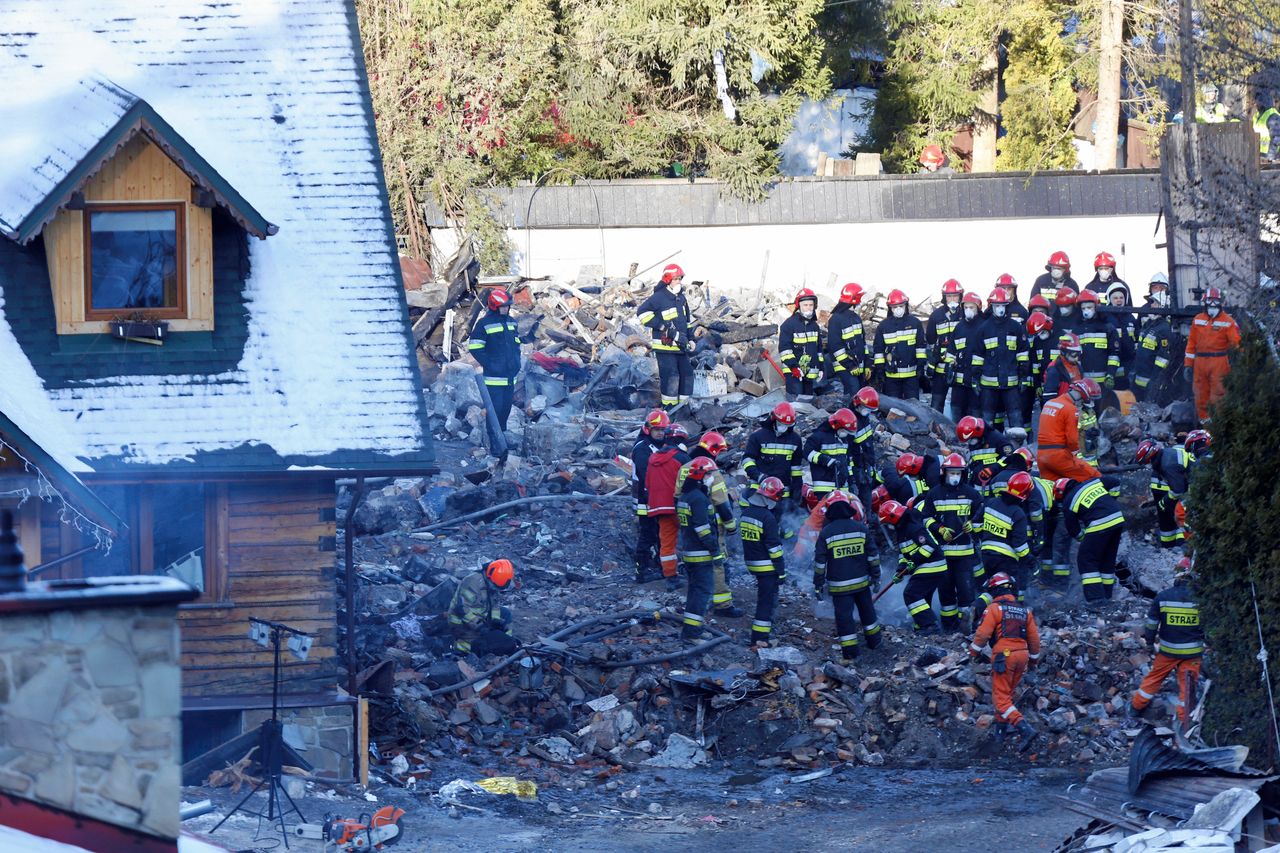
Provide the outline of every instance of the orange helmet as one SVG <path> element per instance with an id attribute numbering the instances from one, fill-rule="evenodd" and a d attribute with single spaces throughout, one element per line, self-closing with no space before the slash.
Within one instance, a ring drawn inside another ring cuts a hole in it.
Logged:
<path id="1" fill-rule="evenodd" d="M 942 286 L 942 293 L 945 295 L 963 294 L 963 288 L 959 282 L 953 278 L 947 280 Z"/>
<path id="2" fill-rule="evenodd" d="M 1086 289 L 1078 295 L 1076 299 L 1077 303 L 1082 305 L 1086 303 L 1098 304 L 1100 300 L 1097 293 L 1091 290 Z"/>
<path id="3" fill-rule="evenodd" d="M 1065 307 L 1074 305 L 1077 301 L 1077 294 L 1072 288 L 1064 286 L 1057 290 L 1054 301 L 1057 306 Z"/>
<path id="4" fill-rule="evenodd" d="M 642 430 L 646 435 L 651 434 L 654 429 L 666 430 L 672 424 L 669 415 L 664 411 L 656 409 L 651 411 L 647 414 L 643 425 Z"/>
<path id="5" fill-rule="evenodd" d="M 991 292 L 988 298 L 988 304 L 1007 304 L 1011 301 L 1009 292 L 1005 289 L 1001 287 L 996 287 Z"/>
<path id="6" fill-rule="evenodd" d="M 890 307 L 908 303 L 907 295 L 901 289 L 894 289 L 887 295 L 887 303 Z"/>
<path id="7" fill-rule="evenodd" d="M 778 403 L 772 410 L 771 415 L 774 422 L 790 426 L 796 424 L 796 416 L 794 408 L 790 402 L 783 401 Z"/>
<path id="8" fill-rule="evenodd" d="M 829 425 L 835 430 L 847 430 L 851 431 L 857 429 L 857 418 L 854 412 L 848 408 L 840 408 L 830 415 L 828 419 Z"/>
<path id="9" fill-rule="evenodd" d="M 853 402 L 855 405 L 859 405 L 871 410 L 878 411 L 880 406 L 880 400 L 879 395 L 875 388 L 868 386 L 864 386 L 854 395 Z"/>
<path id="10" fill-rule="evenodd" d="M 1025 500 L 1031 493 L 1033 489 L 1033 481 L 1031 475 L 1024 471 L 1019 471 L 1011 476 L 1006 484 L 1006 492 L 1017 500 Z"/>
<path id="11" fill-rule="evenodd" d="M 496 311 L 504 306 L 510 305 L 512 301 L 512 296 L 508 291 L 502 288 L 494 288 L 489 291 L 486 300 L 487 307 L 491 310 Z"/>
<path id="12" fill-rule="evenodd" d="M 688 479 L 696 481 L 702 481 L 711 473 L 717 470 L 717 466 L 713 459 L 706 457 L 699 457 L 689 462 L 689 471 L 687 475 Z"/>
<path id="13" fill-rule="evenodd" d="M 975 438 L 981 438 L 985 432 L 985 422 L 980 418 L 972 416 L 965 416 L 957 423 L 956 430 L 957 438 L 963 441 L 968 441 Z"/>
<path id="14" fill-rule="evenodd" d="M 941 166 L 945 161 L 945 156 L 939 145 L 931 144 L 924 147 L 919 157 L 919 162 L 923 165 L 932 165 Z"/>
<path id="15" fill-rule="evenodd" d="M 705 450 L 714 458 L 729 447 L 727 442 L 721 433 L 714 431 L 709 431 L 704 433 L 699 442 L 698 446 Z"/>
<path id="16" fill-rule="evenodd" d="M 808 288 L 803 288 L 797 292 L 793 305 L 793 310 L 798 310 L 800 302 L 806 300 L 812 300 L 815 304 L 816 309 L 817 294 L 812 290 Z"/>
<path id="17" fill-rule="evenodd" d="M 887 524 L 894 525 L 898 524 L 906 513 L 907 507 L 895 500 L 887 500 L 880 504 L 877 512 L 879 520 L 882 524 Z"/>
<path id="18" fill-rule="evenodd" d="M 895 466 L 898 473 L 904 476 L 914 476 L 919 474 L 923 465 L 924 457 L 908 452 L 900 455 L 897 460 Z"/>
<path id="19" fill-rule="evenodd" d="M 770 476 L 761 481 L 757 488 L 757 493 L 765 498 L 773 500 L 780 500 L 785 492 L 785 487 L 781 479 L 777 477 Z"/>
<path id="20" fill-rule="evenodd" d="M 1060 267 L 1068 271 L 1070 270 L 1070 261 L 1068 255 L 1062 251 L 1056 251 L 1050 257 L 1046 265 L 1046 271 L 1053 267 Z"/>
<path id="21" fill-rule="evenodd" d="M 665 266 L 662 273 L 661 280 L 664 283 L 669 283 L 678 278 L 683 279 L 684 275 L 684 270 L 678 265 L 673 263 Z"/>
<path id="22" fill-rule="evenodd" d="M 1026 328 L 1028 335 L 1033 336 L 1037 335 L 1043 331 L 1051 331 L 1053 328 L 1053 319 L 1042 313 L 1036 312 L 1029 315 L 1027 321 Z"/>
<path id="23" fill-rule="evenodd" d="M 1041 294 L 1036 294 L 1028 300 L 1028 308 L 1033 311 L 1036 309 L 1040 309 L 1046 312 L 1050 309 L 1050 304 L 1046 297 Z"/>
<path id="24" fill-rule="evenodd" d="M 494 561 L 487 565 L 483 572 L 487 581 L 499 589 L 506 588 L 514 580 L 514 567 L 510 560 L 503 558 Z"/>
<path id="25" fill-rule="evenodd" d="M 1101 267 L 1109 267 L 1114 269 L 1116 265 L 1115 258 L 1110 254 L 1106 252 L 1100 252 L 1095 258 L 1093 263 L 1095 270 Z"/>
<path id="26" fill-rule="evenodd" d="M 864 295 L 864 290 L 861 285 L 854 283 L 847 283 L 842 287 L 839 299 L 839 303 L 854 305 L 859 305 Z"/>

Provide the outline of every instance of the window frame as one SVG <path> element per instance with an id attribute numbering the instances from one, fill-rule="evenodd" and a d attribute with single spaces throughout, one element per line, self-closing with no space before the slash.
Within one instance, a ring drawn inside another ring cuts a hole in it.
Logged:
<path id="1" fill-rule="evenodd" d="M 109 321 L 129 317 L 143 317 L 156 320 L 176 320 L 188 318 L 188 264 L 186 241 L 186 203 L 179 201 L 157 202 L 97 202 L 85 204 L 82 216 L 82 232 L 84 264 L 84 321 Z M 93 257 L 92 234 L 92 214 L 107 212 L 135 212 L 140 211 L 170 211 L 175 213 L 175 245 L 178 305 L 174 307 L 93 309 L 93 286 L 92 275 Z"/>
<path id="2" fill-rule="evenodd" d="M 207 606 L 228 601 L 229 502 L 227 484 L 205 481 L 190 481 L 188 485 L 199 485 L 205 488 L 205 540 L 203 557 L 204 589 L 195 605 Z M 154 559 L 154 496 L 151 483 L 145 482 L 137 485 L 131 529 L 132 560 L 135 573 L 145 575 L 154 574 L 156 570 Z"/>

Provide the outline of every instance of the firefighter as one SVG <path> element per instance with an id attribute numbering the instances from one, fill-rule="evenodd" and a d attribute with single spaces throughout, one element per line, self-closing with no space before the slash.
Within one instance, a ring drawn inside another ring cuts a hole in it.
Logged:
<path id="1" fill-rule="evenodd" d="M 681 533 L 681 557 L 687 572 L 687 590 L 683 618 L 682 639 L 695 640 L 701 636 L 706 614 L 713 594 L 713 564 L 721 550 L 716 521 L 711 506 L 706 480 L 709 473 L 718 467 L 710 458 L 702 457 L 691 463 L 677 503 L 677 512 Z"/>
<path id="2" fill-rule="evenodd" d="M 1085 377 L 1092 379 L 1101 386 L 1111 388 L 1115 386 L 1117 372 L 1120 366 L 1120 354 L 1119 335 L 1110 321 L 1098 311 L 1099 297 L 1095 292 L 1086 290 L 1078 296 L 1079 322 L 1072 328 L 1078 337 L 1082 347 L 1081 367 Z"/>
<path id="3" fill-rule="evenodd" d="M 1077 554 L 1077 569 L 1080 575 L 1085 602 L 1094 603 L 1113 598 L 1116 560 L 1125 518 L 1120 505 L 1100 479 L 1096 478 L 1081 482 L 1066 478 L 1059 478 L 1054 485 L 1055 500 L 1061 504 L 1067 534 L 1081 542 Z"/>
<path id="4" fill-rule="evenodd" d="M 927 373 L 930 383 L 932 408 L 940 412 L 944 410 L 949 384 L 949 367 L 946 357 L 951 337 L 961 315 L 961 301 L 964 290 L 956 279 L 948 279 L 942 286 L 942 302 L 931 314 L 926 325 L 925 338 L 929 353 Z"/>
<path id="5" fill-rule="evenodd" d="M 1131 699 L 1131 716 L 1124 722 L 1127 729 L 1139 725 L 1139 716 L 1151 702 L 1170 673 L 1174 673 L 1178 688 L 1177 717 L 1184 732 L 1187 725 L 1191 706 L 1196 702 L 1197 686 L 1204 649 L 1204 632 L 1196 596 L 1189 558 L 1183 558 L 1175 572 L 1173 586 L 1160 592 L 1152 601 L 1144 627 L 1145 638 L 1155 646 L 1155 657 L 1147 674 Z"/>
<path id="6" fill-rule="evenodd" d="M 1029 359 L 1028 377 L 1023 386 L 1021 394 L 1023 420 L 1028 427 L 1032 426 L 1035 403 L 1045 385 L 1046 377 L 1050 364 L 1058 358 L 1058 337 L 1053 334 L 1053 321 L 1045 312 L 1033 311 L 1026 322 Z"/>
<path id="7" fill-rule="evenodd" d="M 1223 298 L 1221 290 L 1211 286 L 1204 293 L 1202 304 L 1204 310 L 1193 318 L 1190 336 L 1186 345 L 1184 364 L 1184 378 L 1193 384 L 1197 414 L 1202 425 L 1210 420 L 1209 407 L 1220 399 L 1225 392 L 1223 381 L 1230 371 L 1229 354 L 1240 346 L 1241 336 L 1235 320 L 1222 310 Z"/>
<path id="8" fill-rule="evenodd" d="M 1107 294 L 1114 283 L 1126 284 L 1115 275 L 1116 263 L 1114 256 L 1106 252 L 1101 252 L 1095 256 L 1094 265 L 1095 275 L 1086 285 L 1086 289 L 1100 295 Z"/>
<path id="9" fill-rule="evenodd" d="M 954 170 L 947 164 L 947 158 L 940 146 L 931 144 L 924 147 L 918 159 L 921 167 L 919 171 L 920 174 L 953 174 Z"/>
<path id="10" fill-rule="evenodd" d="M 939 593 L 947 577 L 948 566 L 940 545 L 927 528 L 919 512 L 895 500 L 885 500 L 879 505 L 878 514 L 880 523 L 893 530 L 899 554 L 899 571 L 895 579 L 910 576 L 903 592 L 903 600 L 919 634 L 930 634 L 939 632 L 938 621 L 931 604 L 935 593 Z M 943 607 L 955 606 L 955 601 L 940 601 Z"/>
<path id="11" fill-rule="evenodd" d="M 514 399 L 515 381 L 521 366 L 521 342 L 516 321 L 510 317 L 511 294 L 503 288 L 493 288 L 486 297 L 487 313 L 477 321 L 470 334 L 468 351 L 482 367 L 485 385 L 500 429 L 505 431 Z"/>
<path id="12" fill-rule="evenodd" d="M 966 416 L 981 414 L 980 374 L 973 361 L 982 344 L 981 331 L 985 319 L 982 314 L 982 299 L 975 293 L 969 292 L 962 297 L 961 313 L 953 330 L 949 347 L 946 357 L 951 386 L 951 415 L 953 420 L 958 420 Z"/>
<path id="13" fill-rule="evenodd" d="M 878 484 L 872 493 L 874 501 L 879 494 L 884 499 L 896 500 L 904 504 L 911 502 L 927 489 L 921 480 L 898 471 L 898 461 L 885 461 L 876 473 Z"/>
<path id="14" fill-rule="evenodd" d="M 750 636 L 750 643 L 767 644 L 771 638 L 772 620 L 780 585 L 786 574 L 784 554 L 778 524 L 773 509 L 784 493 L 785 487 L 779 478 L 770 476 L 765 478 L 749 498 L 739 520 L 738 529 L 742 543 L 744 562 L 756 584 L 756 606 Z"/>
<path id="15" fill-rule="evenodd" d="M 926 351 L 923 327 L 919 319 L 909 313 L 908 299 L 903 291 L 895 289 L 887 297 L 889 316 L 879 324 L 875 335 L 874 350 L 875 369 L 883 378 L 882 388 L 887 395 L 910 400 L 918 399 L 920 394 L 920 381 L 926 367 Z"/>
<path id="16" fill-rule="evenodd" d="M 1151 466 L 1150 492 L 1156 509 L 1159 545 L 1163 548 L 1177 547 L 1185 538 L 1176 520 L 1175 507 L 1187 490 L 1190 468 L 1194 460 L 1190 453 L 1183 447 L 1176 446 L 1165 448 L 1158 442 L 1151 439 L 1144 439 L 1137 446 L 1134 458 L 1135 464 Z"/>
<path id="17" fill-rule="evenodd" d="M 871 364 L 862 320 L 855 309 L 859 306 L 864 294 L 863 288 L 857 283 L 847 283 L 842 287 L 839 299 L 828 320 L 826 340 L 825 364 L 833 377 L 839 381 L 845 393 L 850 396 L 854 395 L 861 386 L 862 382 L 870 378 Z"/>
<path id="18" fill-rule="evenodd" d="M 657 579 L 660 575 L 656 552 L 659 546 L 659 527 L 656 517 L 649 517 L 646 484 L 648 461 L 652 454 L 662 449 L 667 431 L 671 424 L 669 416 L 663 410 L 653 410 L 648 413 L 641 427 L 641 433 L 631 451 L 633 496 L 637 520 L 637 539 L 634 557 L 637 569 L 636 582 L 642 584 Z"/>
<path id="19" fill-rule="evenodd" d="M 1027 501 L 1034 491 L 1033 479 L 1029 473 L 1020 471 L 1001 481 L 993 488 L 991 497 L 987 498 L 983 506 L 980 552 L 985 576 L 1002 571 L 1016 579 L 1019 599 L 1023 598 L 1029 586 L 1033 567 L 1031 553 L 1032 532 L 1027 512 Z"/>
<path id="20" fill-rule="evenodd" d="M 1211 455 L 1209 452 L 1212 445 L 1212 435 L 1204 429 L 1197 429 L 1189 432 L 1186 437 L 1184 444 L 1185 449 L 1198 461 Z"/>
<path id="21" fill-rule="evenodd" d="M 1053 315 L 1055 326 L 1061 335 L 1074 331 L 1079 324 L 1080 316 L 1076 310 L 1078 295 L 1074 290 L 1068 287 L 1062 287 L 1057 292 L 1054 298 L 1055 311 Z"/>
<path id="22" fill-rule="evenodd" d="M 974 522 L 981 519 L 982 497 L 974 487 L 965 482 L 966 461 L 959 453 L 951 453 L 942 460 L 943 481 L 929 488 L 915 506 L 923 517 L 927 528 L 941 546 L 948 568 L 944 589 L 950 604 L 941 606 L 942 630 L 951 631 L 960 627 L 961 609 L 974 599 L 973 585 L 976 577 L 981 574 L 982 566 L 977 556 L 974 538 Z"/>
<path id="23" fill-rule="evenodd" d="M 991 601 L 984 611 L 981 623 L 969 648 L 970 653 L 975 659 L 982 657 L 984 648 L 991 643 L 992 684 L 993 702 L 997 715 L 994 731 L 996 738 L 1001 740 L 1010 728 L 1020 735 L 1019 752 L 1027 752 L 1039 735 L 1013 703 L 1013 694 L 1026 671 L 1038 661 L 1040 654 L 1040 637 L 1032 609 L 1016 599 L 1013 579 L 1006 573 L 997 572 L 990 577 L 987 586 Z"/>
<path id="24" fill-rule="evenodd" d="M 901 475 L 915 479 L 926 490 L 938 485 L 942 480 L 942 467 L 943 457 L 936 454 L 919 455 L 907 452 L 900 455 L 895 465 L 897 472 Z"/>
<path id="25" fill-rule="evenodd" d="M 1154 391 L 1151 383 L 1163 376 L 1175 354 L 1174 330 L 1168 318 L 1162 315 L 1152 315 L 1141 325 L 1135 349 L 1133 390 L 1138 400 L 1147 400 Z M 1169 308 L 1168 279 L 1163 273 L 1155 273 L 1148 286 L 1147 307 Z"/>
<path id="26" fill-rule="evenodd" d="M 1042 294 L 1049 300 L 1053 301 L 1060 289 L 1067 288 L 1078 293 L 1079 287 L 1070 274 L 1070 260 L 1066 253 L 1061 251 L 1055 251 L 1050 257 L 1045 266 L 1045 272 L 1038 276 L 1032 287 L 1031 296 Z"/>
<path id="27" fill-rule="evenodd" d="M 509 655 L 520 647 L 512 632 L 513 613 L 508 607 L 499 605 L 496 597 L 516 587 L 514 568 L 510 560 L 499 559 L 491 562 L 481 571 L 475 572 L 463 579 L 455 590 L 448 609 L 448 626 L 454 639 L 453 648 L 459 653 Z"/>
<path id="28" fill-rule="evenodd" d="M 874 437 L 879 415 L 879 394 L 873 387 L 867 386 L 858 391 L 851 404 L 858 420 L 858 426 L 853 435 L 849 451 L 850 483 L 863 507 L 869 506 L 878 462 L 877 447 Z M 872 533 L 868 546 L 868 557 L 874 582 L 878 585 L 881 565 L 879 556 L 878 537 L 882 535 L 879 530 L 878 521 L 873 514 L 866 521 Z"/>
<path id="29" fill-rule="evenodd" d="M 679 526 L 676 514 L 676 499 L 680 489 L 679 477 L 682 467 L 691 460 L 676 434 L 679 424 L 672 424 L 668 429 L 664 446 L 650 455 L 646 465 L 645 484 L 648 517 L 656 520 L 658 527 L 658 551 L 661 576 L 667 580 L 669 588 L 675 588 L 677 581 L 677 545 Z"/>
<path id="30" fill-rule="evenodd" d="M 690 313 L 687 301 L 682 292 L 684 273 L 678 264 L 668 264 L 663 270 L 661 278 L 653 294 L 638 307 L 638 317 L 641 324 L 651 328 L 651 347 L 655 354 L 658 368 L 661 404 L 668 411 L 691 396 L 693 385 L 693 373 L 690 355 L 696 347 L 690 333 Z"/>
<path id="31" fill-rule="evenodd" d="M 995 284 L 996 288 L 1004 289 L 1009 294 L 1008 309 L 1008 314 L 1023 324 L 1029 315 L 1028 308 L 1023 306 L 1017 295 L 1018 282 L 1010 273 L 1003 273 L 997 277 Z"/>
<path id="32" fill-rule="evenodd" d="M 856 607 L 868 648 L 874 650 L 880 645 L 882 638 L 871 591 L 872 579 L 866 553 L 869 531 L 863 520 L 861 505 L 838 491 L 827 504 L 826 519 L 816 543 L 813 585 L 816 594 L 820 599 L 824 590 L 831 595 L 835 613 L 835 629 L 843 660 L 853 659 L 858 652 L 857 626 L 853 614 Z"/>
<path id="33" fill-rule="evenodd" d="M 815 504 L 837 489 L 847 488 L 850 473 L 849 448 L 857 428 L 857 418 L 849 408 L 841 408 L 832 414 L 809 435 L 804 447 L 804 456 L 809 464 L 811 495 Z"/>
<path id="34" fill-rule="evenodd" d="M 767 422 L 748 437 L 741 468 L 749 481 L 748 487 L 754 490 L 765 477 L 775 476 L 784 482 L 784 494 L 774 510 L 781 521 L 786 508 L 800 499 L 804 465 L 803 444 L 795 429 L 796 415 L 792 404 L 784 401 L 777 404 L 772 411 Z M 783 538 L 791 538 L 795 534 L 784 526 Z"/>
<path id="35" fill-rule="evenodd" d="M 1058 355 L 1045 371 L 1045 377 L 1039 391 L 1042 405 L 1055 397 L 1065 393 L 1072 382 L 1083 379 L 1084 375 L 1080 365 L 1082 350 L 1079 338 L 1073 333 L 1066 333 L 1059 336 L 1057 342 Z"/>
<path id="36" fill-rule="evenodd" d="M 956 437 L 969 449 L 969 482 L 980 488 L 993 477 L 1003 466 L 1003 458 L 1014 451 L 1014 442 L 1002 432 L 989 428 L 983 419 L 969 416 L 961 419 L 956 425 Z"/>
<path id="37" fill-rule="evenodd" d="M 779 360 L 786 374 L 785 382 L 787 398 L 792 400 L 801 395 L 812 396 L 815 392 L 815 385 L 823 376 L 823 344 L 821 338 L 821 328 L 816 317 L 817 298 L 815 292 L 805 287 L 796 294 L 792 313 L 781 325 L 779 331 L 778 350 Z"/>
<path id="38" fill-rule="evenodd" d="M 727 618 L 737 618 L 745 613 L 734 605 L 727 577 L 727 555 L 724 548 L 728 536 L 737 530 L 737 522 L 731 510 L 736 498 L 729 487 L 723 472 L 718 468 L 707 476 L 707 488 L 720 528 L 721 551 L 713 565 L 714 590 L 713 595 L 713 606 L 716 613 Z M 722 434 L 715 431 L 707 431 L 689 454 L 690 460 L 702 457 L 717 460 L 721 453 L 729 448 Z M 688 476 L 689 466 L 686 462 L 677 475 L 676 494 L 680 494 L 684 480 Z M 678 580 L 668 579 L 668 589 L 678 588 Z"/>
<path id="39" fill-rule="evenodd" d="M 1106 315 L 1116 330 L 1119 344 L 1119 367 L 1116 374 L 1116 388 L 1122 390 L 1131 390 L 1139 325 L 1138 316 L 1132 312 L 1120 310 L 1133 305 L 1128 285 L 1116 279 L 1107 289 L 1105 298 L 1107 303 L 1113 310 Z"/>
<path id="40" fill-rule="evenodd" d="M 1089 397 L 1088 380 L 1081 379 L 1070 383 L 1066 392 L 1059 395 L 1044 403 L 1039 421 L 1037 451 L 1037 464 L 1043 477 L 1056 480 L 1064 477 L 1079 481 L 1089 480 L 1099 476 L 1097 469 L 1085 461 L 1081 454 L 1080 429 L 1080 411 Z"/>
<path id="41" fill-rule="evenodd" d="M 1014 430 L 1023 428 L 1020 388 L 1029 375 L 1029 353 L 1022 323 L 1008 314 L 1010 295 L 1004 288 L 996 287 L 988 298 L 989 315 L 981 327 L 979 349 L 973 356 L 973 367 L 978 372 L 981 391 L 981 407 L 983 418 L 987 423 L 996 424 L 1002 421 Z"/>

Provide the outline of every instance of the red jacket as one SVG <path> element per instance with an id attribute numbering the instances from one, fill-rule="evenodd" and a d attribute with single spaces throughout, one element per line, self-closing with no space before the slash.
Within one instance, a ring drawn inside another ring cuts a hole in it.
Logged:
<path id="1" fill-rule="evenodd" d="M 648 499 L 648 514 L 652 516 L 675 515 L 675 491 L 677 476 L 687 457 L 678 447 L 669 447 L 653 453 L 649 458 L 646 472 L 645 483 Z"/>

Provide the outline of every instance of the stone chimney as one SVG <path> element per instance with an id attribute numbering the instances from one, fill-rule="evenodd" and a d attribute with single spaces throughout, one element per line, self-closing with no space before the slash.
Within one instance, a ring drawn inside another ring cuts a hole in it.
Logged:
<path id="1" fill-rule="evenodd" d="M 196 597 L 196 591 L 172 578 L 140 576 L 28 583 L 23 590 L 0 593 L 0 824 L 95 849 L 164 848 L 179 836 L 181 680 L 176 605 Z M 0 528 L 0 567 L 12 564 L 14 544 L 10 518 Z M 58 837 L 61 824 L 76 826 L 73 836 Z M 85 845 L 95 839 L 108 846 Z"/>

